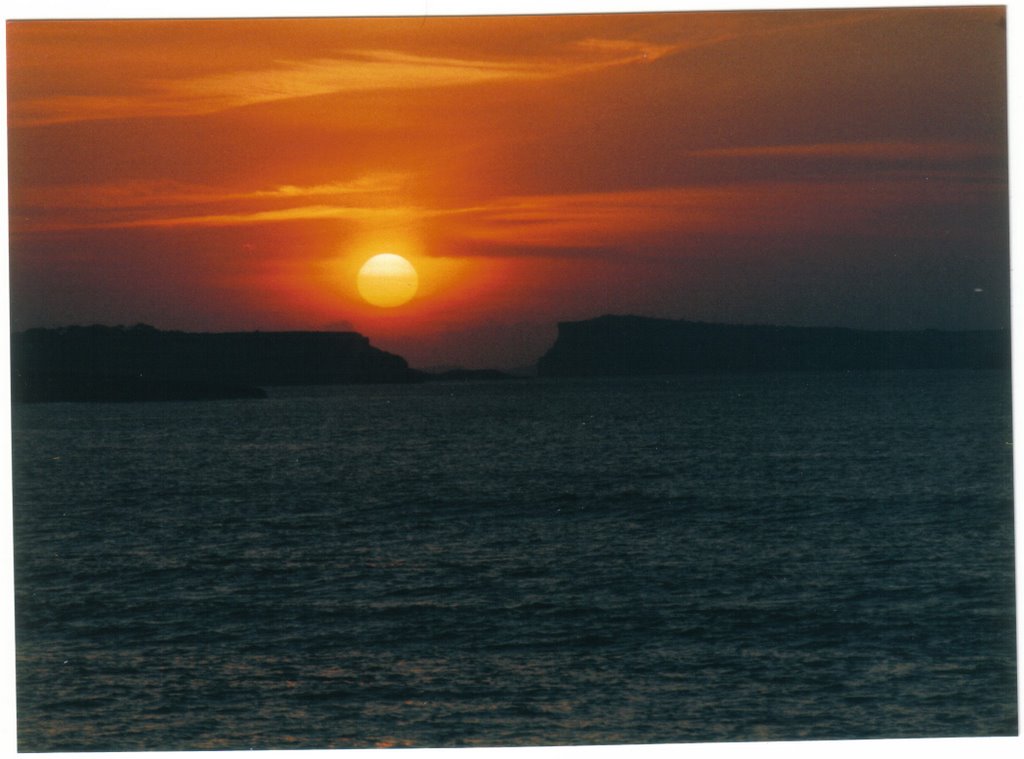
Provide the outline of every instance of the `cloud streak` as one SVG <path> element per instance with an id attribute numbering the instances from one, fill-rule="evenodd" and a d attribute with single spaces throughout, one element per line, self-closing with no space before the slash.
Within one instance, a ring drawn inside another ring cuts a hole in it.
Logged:
<path id="1" fill-rule="evenodd" d="M 24 233 L 129 227 L 231 226 L 287 220 L 332 218 L 370 222 L 422 215 L 419 211 L 389 202 L 410 177 L 407 173 L 381 172 L 332 182 L 303 186 L 285 184 L 270 188 L 238 191 L 165 180 L 133 180 L 95 185 L 73 185 L 20 188 L 11 200 L 14 232 Z M 294 204 L 317 199 L 331 202 Z M 217 212 L 226 206 L 233 212 Z M 48 221 L 35 221 L 46 216 Z"/>
<path id="2" fill-rule="evenodd" d="M 761 145 L 690 151 L 691 158 L 712 168 L 711 174 L 721 176 L 722 161 L 745 165 L 745 176 L 638 189 L 591 192 L 500 195 L 468 205 L 427 202 L 415 195 L 416 173 L 399 171 L 380 171 L 309 184 L 281 184 L 251 188 L 220 188 L 163 180 L 134 180 L 121 183 L 20 188 L 12 197 L 12 231 L 20 234 L 81 229 L 234 227 L 288 222 L 332 220 L 367 228 L 419 228 L 435 241 L 433 254 L 462 257 L 545 256 L 575 257 L 590 250 L 596 255 L 688 245 L 688 240 L 704 235 L 767 237 L 834 234 L 861 229 L 898 236 L 923 235 L 927 231 L 911 221 L 913 209 L 935 206 L 952 209 L 988 203 L 1006 189 L 993 148 L 969 142 L 862 141 L 858 142 Z"/>
<path id="3" fill-rule="evenodd" d="M 12 100 L 10 123 L 19 126 L 51 124 L 100 119 L 191 116 L 208 114 L 248 106 L 325 95 L 458 87 L 497 82 L 532 81 L 576 76 L 619 66 L 651 62 L 678 50 L 680 46 L 629 40 L 588 39 L 567 47 L 566 54 L 526 61 L 430 56 L 385 49 L 351 50 L 334 56 L 300 60 L 282 60 L 266 67 L 138 83 L 139 91 L 132 95 L 92 94 L 61 95 Z"/>
<path id="4" fill-rule="evenodd" d="M 886 142 L 857 142 L 746 146 L 692 151 L 693 157 L 750 159 L 765 158 L 794 159 L 815 158 L 833 158 L 859 160 L 916 161 L 961 161 L 973 159 L 999 157 L 998 153 L 990 147 L 964 142 L 938 142 L 918 143 L 890 141 Z"/>

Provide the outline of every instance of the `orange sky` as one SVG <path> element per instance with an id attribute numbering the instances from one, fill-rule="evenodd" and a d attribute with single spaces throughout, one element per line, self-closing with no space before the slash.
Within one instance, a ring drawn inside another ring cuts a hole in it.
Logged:
<path id="1" fill-rule="evenodd" d="M 718 321 L 887 328 L 1002 328 L 1009 321 L 1005 29 L 1000 8 L 925 9 L 464 18 L 8 22 L 11 328 L 102 322 L 196 331 L 354 328 L 415 365 L 520 366 L 532 363 L 551 344 L 556 321 L 622 313 Z M 356 294 L 355 273 L 370 254 L 401 252 L 419 269 L 421 288 L 415 300 L 394 310 L 368 306 Z"/>

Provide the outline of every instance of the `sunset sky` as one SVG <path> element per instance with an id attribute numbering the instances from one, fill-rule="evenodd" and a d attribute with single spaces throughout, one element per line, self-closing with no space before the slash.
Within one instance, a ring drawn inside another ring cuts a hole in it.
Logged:
<path id="1" fill-rule="evenodd" d="M 907 329 L 1009 327 L 1005 26 L 1002 8 L 961 8 L 448 18 L 9 22 L 7 28 L 11 327 L 140 323 L 187 331 L 355 329 L 416 366 L 518 367 L 533 363 L 554 340 L 556 322 L 619 313 L 740 323 Z M 389 309 L 365 303 L 355 278 L 364 261 L 381 252 L 399 253 L 415 265 L 419 288 L 411 301 Z"/>

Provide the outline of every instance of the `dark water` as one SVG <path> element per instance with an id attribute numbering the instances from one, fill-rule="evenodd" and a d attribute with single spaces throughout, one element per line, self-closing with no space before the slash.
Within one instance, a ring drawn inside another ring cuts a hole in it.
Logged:
<path id="1" fill-rule="evenodd" d="M 1016 735 L 1010 381 L 1000 373 L 956 373 L 783 375 L 276 390 L 268 401 L 23 406 L 14 409 L 14 457 L 19 746 L 22 751 L 149 750 L 497 745 Z"/>

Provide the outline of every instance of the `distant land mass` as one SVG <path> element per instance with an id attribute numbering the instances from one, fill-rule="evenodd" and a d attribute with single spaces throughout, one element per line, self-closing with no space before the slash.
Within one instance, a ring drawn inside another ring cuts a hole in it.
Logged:
<path id="1" fill-rule="evenodd" d="M 12 394 L 14 401 L 167 400 L 261 397 L 263 386 L 399 382 L 412 382 L 420 379 L 403 358 L 372 347 L 368 338 L 354 332 L 271 332 L 193 333 L 159 330 L 145 324 L 132 327 L 76 326 L 51 329 L 32 329 L 11 335 Z"/>
<path id="2" fill-rule="evenodd" d="M 606 316 L 589 320 L 559 323 L 556 344 L 537 362 L 540 377 L 581 377 L 673 374 L 707 372 L 810 371 L 877 369 L 913 370 L 920 369 L 1008 369 L 1010 365 L 1010 330 L 948 331 L 872 331 L 841 328 L 731 325 L 630 316 Z"/>
<path id="3" fill-rule="evenodd" d="M 445 369 L 428 373 L 410 368 L 404 358 L 373 347 L 368 338 L 354 332 L 265 332 L 193 333 L 160 330 L 147 325 L 109 327 L 97 325 L 28 330 L 11 335 L 12 397 L 15 402 L 189 400 L 265 397 L 267 386 L 505 380 L 516 376 L 494 370 Z M 1008 369 L 1010 365 L 1010 330 L 946 331 L 873 331 L 838 328 L 734 325 L 610 315 L 588 320 L 559 323 L 557 341 L 537 363 L 538 377 L 626 376 L 712 372 L 823 371 L 870 369 Z"/>

